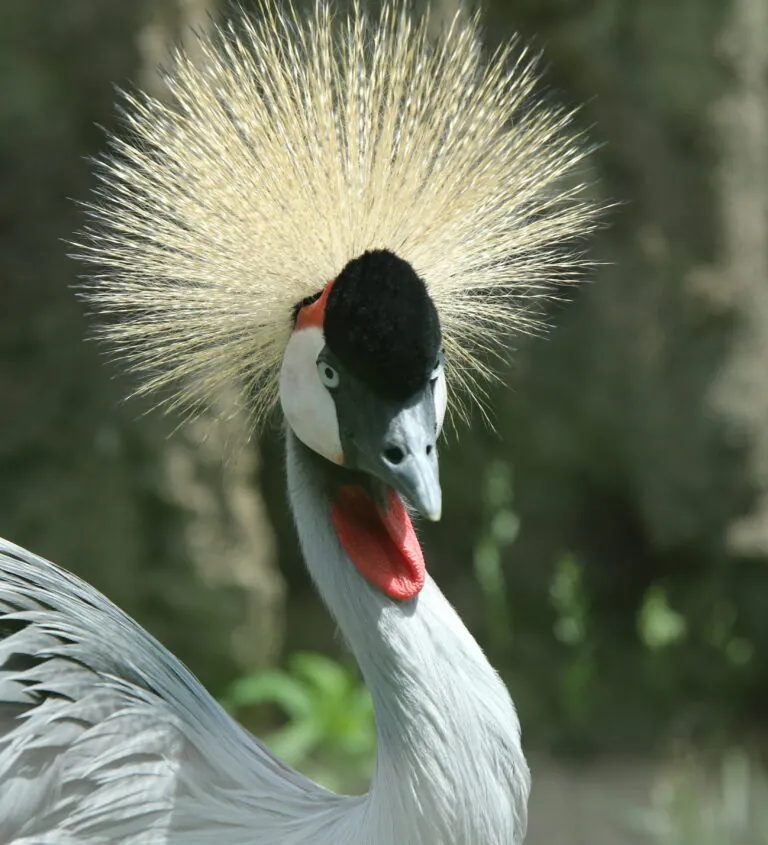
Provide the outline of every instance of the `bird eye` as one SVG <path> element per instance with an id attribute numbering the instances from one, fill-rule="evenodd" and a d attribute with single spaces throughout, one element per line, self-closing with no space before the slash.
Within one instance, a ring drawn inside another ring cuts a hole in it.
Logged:
<path id="1" fill-rule="evenodd" d="M 319 361 L 317 365 L 320 380 L 326 388 L 331 389 L 338 387 L 340 381 L 340 377 L 338 371 L 327 363 L 323 361 Z"/>
<path id="2" fill-rule="evenodd" d="M 432 372 L 430 376 L 430 381 L 435 381 L 440 375 L 443 370 L 445 357 L 443 348 L 438 353 Z"/>

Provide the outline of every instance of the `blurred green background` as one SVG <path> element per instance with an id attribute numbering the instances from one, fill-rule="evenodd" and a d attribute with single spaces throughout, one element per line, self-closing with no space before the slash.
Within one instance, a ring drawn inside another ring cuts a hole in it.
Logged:
<path id="1" fill-rule="evenodd" d="M 581 110 L 576 121 L 596 147 L 587 172 L 597 201 L 617 203 L 590 248 L 597 270 L 549 315 L 553 330 L 545 339 L 511 338 L 511 362 L 492 398 L 495 431 L 476 419 L 443 445 L 444 520 L 422 529 L 430 569 L 508 682 L 519 708 L 534 775 L 531 845 L 736 845 L 768 843 L 765 730 L 768 726 L 768 2 L 751 0 L 487 0 L 484 11 L 489 47 L 516 32 L 542 54 L 542 95 Z M 240 446 L 247 422 L 236 416 L 213 428 L 206 419 L 177 432 L 176 423 L 124 398 L 133 385 L 88 339 L 90 322 L 70 287 L 79 273 L 66 244 L 82 221 L 76 205 L 94 185 L 88 158 L 105 150 L 105 134 L 117 126 L 116 87 L 163 89 L 156 70 L 175 41 L 196 49 L 191 28 L 207 28 L 224 10 L 212 0 L 2 0 L 0 21 L 0 533 L 81 574 L 135 616 L 196 671 L 211 690 L 294 762 L 337 788 L 360 788 L 370 770 L 374 741 L 369 702 L 303 569 L 286 506 L 279 432 L 271 429 L 258 444 Z M 441 0 L 435 14 L 451 15 L 451 0 Z"/>

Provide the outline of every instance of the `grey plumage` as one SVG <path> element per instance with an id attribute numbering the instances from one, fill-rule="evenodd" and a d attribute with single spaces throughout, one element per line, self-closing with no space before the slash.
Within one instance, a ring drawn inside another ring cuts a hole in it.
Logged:
<path id="1" fill-rule="evenodd" d="M 171 840 L 199 815 L 186 807 L 199 803 L 202 793 L 225 819 L 228 807 L 244 794 L 267 815 L 273 800 L 276 812 L 284 811 L 286 795 L 310 807 L 314 799 L 326 800 L 330 794 L 290 769 L 232 720 L 201 686 L 191 673 L 152 637 L 93 588 L 53 564 L 0 539 L 0 840 L 3 844 L 124 842 L 133 845 L 189 840 Z"/>

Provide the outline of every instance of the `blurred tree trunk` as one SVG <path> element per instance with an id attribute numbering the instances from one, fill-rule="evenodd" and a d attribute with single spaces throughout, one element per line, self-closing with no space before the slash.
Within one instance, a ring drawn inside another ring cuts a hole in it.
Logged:
<path id="1" fill-rule="evenodd" d="M 730 72 L 730 83 L 714 112 L 714 130 L 722 154 L 716 172 L 722 240 L 720 264 L 709 277 L 709 297 L 736 315 L 737 327 L 731 352 L 722 373 L 715 381 L 713 393 L 714 408 L 729 421 L 730 437 L 745 445 L 748 455 L 748 481 L 756 493 L 745 514 L 732 522 L 727 533 L 728 547 L 734 554 L 768 556 L 768 4 L 762 0 L 733 0 L 730 15 L 721 35 L 718 52 Z"/>
<path id="2" fill-rule="evenodd" d="M 236 414 L 219 428 L 205 420 L 172 435 L 175 423 L 156 414 L 145 416 L 139 402 L 120 402 L 131 388 L 104 359 L 96 345 L 83 342 L 90 328 L 70 288 L 79 269 L 67 257 L 65 243 L 83 222 L 70 197 L 85 199 L 91 182 L 85 157 L 105 148 L 103 133 L 93 127 L 115 123 L 115 84 L 150 83 L 172 40 L 188 32 L 187 25 L 207 26 L 214 4 L 191 0 L 144 3 L 114 3 L 109 0 L 70 0 L 66 3 L 0 3 L 0 159 L 4 188 L 0 204 L 0 297 L 0 395 L 4 396 L 0 425 L 0 533 L 81 574 L 135 616 L 216 689 L 237 673 L 262 666 L 274 658 L 282 637 L 282 582 L 275 568 L 272 531 L 257 490 L 254 452 L 232 449 L 245 441 L 246 423 Z"/>

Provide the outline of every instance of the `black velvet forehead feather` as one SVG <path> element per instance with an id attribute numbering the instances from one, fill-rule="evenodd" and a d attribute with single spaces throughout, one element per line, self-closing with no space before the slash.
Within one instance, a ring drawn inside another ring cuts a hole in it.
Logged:
<path id="1" fill-rule="evenodd" d="M 379 395 L 394 400 L 404 400 L 424 388 L 433 370 L 441 346 L 441 334 L 438 315 L 424 282 L 408 263 L 386 249 L 367 252 L 347 264 L 332 286 L 325 309 L 324 332 L 328 348 L 351 373 L 365 382 Z"/>

